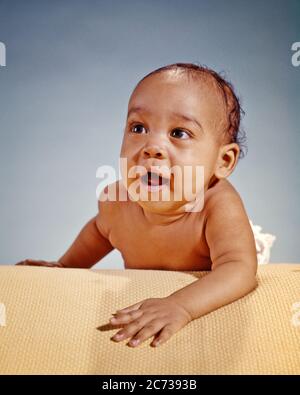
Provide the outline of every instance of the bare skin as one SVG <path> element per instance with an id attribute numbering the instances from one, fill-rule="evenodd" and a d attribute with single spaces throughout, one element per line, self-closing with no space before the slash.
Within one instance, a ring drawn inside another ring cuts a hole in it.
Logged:
<path id="1" fill-rule="evenodd" d="M 164 298 L 154 298 L 143 300 L 116 312 L 110 323 L 124 326 L 112 339 L 116 341 L 130 339 L 129 345 L 133 347 L 154 336 L 151 345 L 156 346 L 165 342 L 175 333 L 190 322 L 246 295 L 256 287 L 257 258 L 254 238 L 244 206 L 238 193 L 226 178 L 231 174 L 237 163 L 239 148 L 236 143 L 228 143 L 220 138 L 220 131 L 224 125 L 224 108 L 220 95 L 208 80 L 198 83 L 188 81 L 182 76 L 169 72 L 146 78 L 131 95 L 128 107 L 128 116 L 120 156 L 128 159 L 129 166 L 141 165 L 147 168 L 154 166 L 204 166 L 204 208 L 199 212 L 189 212 L 185 211 L 187 200 L 174 201 L 174 183 L 170 182 L 171 201 L 98 201 L 98 214 L 86 224 L 66 253 L 56 262 L 26 260 L 18 264 L 39 266 L 89 268 L 115 248 L 119 249 L 123 256 L 126 269 L 145 269 L 210 271 L 206 276 Z M 130 179 L 124 172 L 121 180 L 116 183 L 117 189 L 128 188 L 135 183 L 140 186 L 140 175 Z M 179 118 L 177 114 L 184 114 L 194 118 L 201 125 Z M 195 183 L 193 177 L 187 182 Z"/>

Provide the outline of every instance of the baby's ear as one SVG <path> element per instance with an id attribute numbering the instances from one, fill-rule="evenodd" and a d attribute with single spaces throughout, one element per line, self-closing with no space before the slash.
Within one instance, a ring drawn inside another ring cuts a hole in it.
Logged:
<path id="1" fill-rule="evenodd" d="M 220 179 L 225 178 L 227 178 L 233 171 L 237 164 L 240 151 L 239 145 L 235 143 L 231 143 L 222 146 L 220 148 L 218 157 L 215 170 L 215 176 Z"/>

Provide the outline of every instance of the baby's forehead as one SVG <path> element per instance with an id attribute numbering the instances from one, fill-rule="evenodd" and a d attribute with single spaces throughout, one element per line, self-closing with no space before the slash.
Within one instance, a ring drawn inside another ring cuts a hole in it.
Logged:
<path id="1" fill-rule="evenodd" d="M 156 94 L 161 95 L 165 92 L 170 91 L 175 89 L 178 96 L 182 95 L 193 94 L 202 98 L 207 97 L 207 94 L 215 96 L 214 99 L 223 101 L 223 95 L 213 77 L 207 73 L 201 73 L 171 70 L 155 73 L 141 80 L 134 89 L 130 98 L 140 96 L 145 96 L 148 92 L 150 97 Z"/>
<path id="2" fill-rule="evenodd" d="M 129 112 L 132 107 L 139 107 L 138 103 L 142 103 L 141 107 L 151 105 L 155 107 L 158 102 L 160 107 L 167 103 L 169 108 L 172 104 L 179 109 L 186 107 L 194 108 L 196 111 L 201 107 L 214 107 L 214 110 L 221 111 L 220 106 L 224 109 L 224 102 L 222 94 L 219 89 L 212 76 L 198 73 L 198 75 L 184 72 L 180 72 L 172 70 L 156 73 L 149 76 L 139 82 L 132 93 L 128 105 Z"/>
<path id="3" fill-rule="evenodd" d="M 165 71 L 157 72 L 141 80 L 137 86 L 142 86 L 155 84 L 160 83 L 168 84 L 172 85 L 176 84 L 186 88 L 191 85 L 193 85 L 198 87 L 202 85 L 211 87 L 215 86 L 214 82 L 214 78 L 210 75 L 206 73 L 202 73 L 190 72 L 175 70 L 167 70 Z"/>

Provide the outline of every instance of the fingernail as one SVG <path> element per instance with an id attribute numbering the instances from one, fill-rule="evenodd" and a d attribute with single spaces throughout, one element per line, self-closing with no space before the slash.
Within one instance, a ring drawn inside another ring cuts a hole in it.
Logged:
<path id="1" fill-rule="evenodd" d="M 159 339 L 158 341 L 155 342 L 154 345 L 156 348 L 160 343 Z"/>
<path id="2" fill-rule="evenodd" d="M 113 339 L 116 340 L 121 340 L 122 339 L 124 335 L 122 334 L 117 334 L 113 336 Z"/>
<path id="3" fill-rule="evenodd" d="M 117 319 L 114 317 L 110 319 L 110 322 L 114 323 L 117 322 Z"/>
<path id="4" fill-rule="evenodd" d="M 139 344 L 139 339 L 134 339 L 130 341 L 130 345 L 135 346 Z"/>

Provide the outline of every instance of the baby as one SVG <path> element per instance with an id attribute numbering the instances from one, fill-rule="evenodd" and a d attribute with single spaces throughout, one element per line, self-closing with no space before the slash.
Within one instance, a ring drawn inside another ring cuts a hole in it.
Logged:
<path id="1" fill-rule="evenodd" d="M 110 322 L 123 328 L 111 339 L 115 341 L 130 339 L 128 345 L 135 347 L 153 336 L 152 347 L 164 343 L 174 334 L 191 321 L 240 298 L 256 288 L 257 257 L 254 238 L 248 217 L 239 194 L 227 179 L 234 169 L 243 152 L 239 135 L 241 108 L 232 86 L 212 70 L 194 64 L 178 63 L 157 69 L 146 76 L 137 84 L 129 100 L 127 117 L 120 157 L 127 160 L 127 170 L 121 170 L 122 178 L 102 190 L 98 203 L 98 214 L 85 225 L 71 246 L 57 262 L 26 260 L 17 264 L 69 268 L 89 268 L 115 248 L 121 252 L 126 269 L 146 269 L 188 271 L 210 271 L 206 276 L 163 298 L 149 298 L 116 312 Z M 183 172 L 186 165 L 194 170 L 198 167 L 203 169 L 201 186 L 196 185 L 196 174 Z M 196 189 L 193 199 L 177 198 L 187 185 Z M 116 187 L 116 197 L 121 195 L 126 198 L 110 199 L 108 191 L 112 186 Z M 170 171 L 173 167 L 182 170 L 181 181 Z M 130 175 L 131 168 L 143 169 Z"/>

